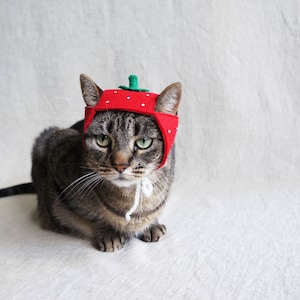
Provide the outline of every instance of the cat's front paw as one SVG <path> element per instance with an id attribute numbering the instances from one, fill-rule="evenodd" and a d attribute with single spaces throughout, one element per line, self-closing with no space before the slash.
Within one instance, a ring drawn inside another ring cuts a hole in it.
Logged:
<path id="1" fill-rule="evenodd" d="M 166 226 L 161 224 L 155 224 L 146 229 L 144 232 L 139 235 L 138 236 L 139 239 L 146 242 L 156 242 L 160 240 L 166 233 Z"/>
<path id="2" fill-rule="evenodd" d="M 112 235 L 103 236 L 99 237 L 101 236 L 96 237 L 95 241 L 94 242 L 96 248 L 101 251 L 106 252 L 113 252 L 121 249 L 125 243 L 125 236 L 117 234 L 110 234 Z"/>

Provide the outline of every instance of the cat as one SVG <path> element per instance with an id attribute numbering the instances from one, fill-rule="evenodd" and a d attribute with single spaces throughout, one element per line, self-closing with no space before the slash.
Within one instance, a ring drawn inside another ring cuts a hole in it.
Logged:
<path id="1" fill-rule="evenodd" d="M 42 228 L 60 233 L 66 233 L 90 240 L 94 247 L 101 251 L 112 252 L 121 249 L 131 237 L 136 237 L 142 241 L 151 242 L 159 241 L 166 233 L 166 227 L 158 222 L 158 218 L 166 204 L 174 176 L 175 156 L 175 147 L 173 146 L 162 167 L 161 163 L 164 157 L 164 136 L 154 116 L 129 111 L 117 110 L 104 110 L 96 113 L 88 128 L 84 130 L 84 122 L 80 121 L 67 129 L 52 127 L 43 131 L 34 143 L 32 154 L 32 184 L 37 193 L 39 222 Z M 155 111 L 176 117 L 181 97 L 181 83 L 172 83 L 156 99 Z M 88 75 L 80 74 L 80 81 L 83 98 L 88 108 L 92 108 L 96 106 L 103 92 Z"/>

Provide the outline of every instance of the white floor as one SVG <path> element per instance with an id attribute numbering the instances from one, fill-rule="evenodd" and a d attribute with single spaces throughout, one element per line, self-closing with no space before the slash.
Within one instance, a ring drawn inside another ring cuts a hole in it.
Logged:
<path id="1" fill-rule="evenodd" d="M 299 252 L 300 246 L 300 195 L 298 191 L 291 188 L 279 191 L 275 189 L 250 192 L 225 191 L 218 193 L 207 191 L 195 197 L 194 190 L 186 191 L 178 197 L 175 190 L 161 220 L 168 226 L 168 233 L 166 238 L 158 243 L 150 244 L 137 240 L 133 240 L 117 253 L 103 253 L 96 250 L 86 241 L 41 230 L 37 224 L 35 216 L 36 201 L 34 195 L 3 198 L 0 202 L 0 238 L 1 242 L 0 257 L 1 299 L 177 299 L 298 299 L 300 294 L 300 278 L 299 274 L 300 260 Z"/>

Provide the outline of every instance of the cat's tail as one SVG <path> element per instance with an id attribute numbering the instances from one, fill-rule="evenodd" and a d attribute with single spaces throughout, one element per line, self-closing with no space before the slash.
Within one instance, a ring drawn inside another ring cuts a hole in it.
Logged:
<path id="1" fill-rule="evenodd" d="M 26 183 L 18 185 L 9 187 L 8 188 L 0 189 L 0 198 L 3 197 L 14 196 L 12 195 L 27 194 L 36 193 L 36 191 L 32 183 Z"/>

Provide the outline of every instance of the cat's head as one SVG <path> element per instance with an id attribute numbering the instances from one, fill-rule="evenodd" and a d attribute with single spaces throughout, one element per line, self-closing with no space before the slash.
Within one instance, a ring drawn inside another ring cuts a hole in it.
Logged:
<path id="1" fill-rule="evenodd" d="M 153 171 L 162 166 L 166 163 L 169 150 L 172 146 L 175 137 L 177 124 L 177 112 L 181 96 L 181 83 L 174 83 L 170 85 L 159 95 L 150 93 L 140 94 L 137 92 L 127 92 L 120 90 L 113 90 L 103 91 L 87 76 L 82 74 L 80 77 L 81 87 L 84 100 L 87 106 L 84 133 L 84 142 L 87 153 L 87 162 L 90 168 L 95 172 L 116 185 L 123 187 L 129 186 L 150 175 Z M 124 92 L 128 95 L 133 98 L 138 94 L 139 98 L 143 95 L 148 102 L 143 101 L 137 104 L 141 109 L 133 109 L 120 107 L 115 105 L 110 109 L 108 104 L 118 93 L 118 97 L 125 97 Z M 151 97 L 155 100 L 152 114 L 144 113 L 144 103 L 151 104 Z M 166 132 L 160 129 L 169 124 L 171 129 L 165 129 Z M 168 141 L 166 135 L 170 136 Z"/>

